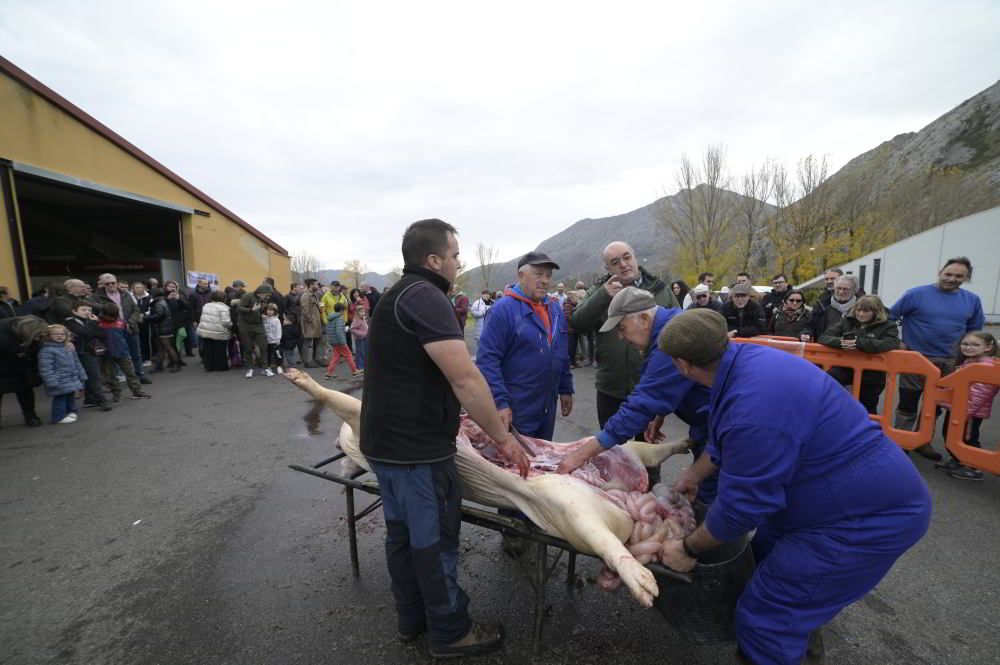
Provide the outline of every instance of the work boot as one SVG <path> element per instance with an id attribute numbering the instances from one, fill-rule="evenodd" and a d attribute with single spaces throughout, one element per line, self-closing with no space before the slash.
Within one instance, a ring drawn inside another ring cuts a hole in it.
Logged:
<path id="1" fill-rule="evenodd" d="M 430 650 L 431 655 L 436 658 L 451 658 L 488 653 L 499 649 L 503 641 L 504 629 L 500 623 L 481 623 L 475 622 L 465 636 L 459 640 L 448 645 L 436 646 L 431 645 Z"/>
<path id="2" fill-rule="evenodd" d="M 916 453 L 925 458 L 935 461 L 939 461 L 943 459 L 943 457 L 940 452 L 936 451 L 931 444 L 926 444 L 915 449 L 914 449 Z"/>
<path id="3" fill-rule="evenodd" d="M 808 664 L 815 664 L 825 662 L 825 647 L 822 632 L 822 628 L 818 628 L 809 635 L 805 659 L 801 663 Z"/>

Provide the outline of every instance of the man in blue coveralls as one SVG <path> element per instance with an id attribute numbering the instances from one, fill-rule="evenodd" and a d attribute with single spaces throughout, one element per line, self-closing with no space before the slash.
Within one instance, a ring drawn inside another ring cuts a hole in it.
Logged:
<path id="1" fill-rule="evenodd" d="M 725 319 L 709 309 L 685 311 L 665 326 L 658 343 L 683 375 L 711 389 L 708 452 L 680 476 L 675 488 L 690 495 L 703 477 L 719 471 L 718 494 L 701 527 L 681 541 L 670 541 L 662 561 L 675 570 L 690 571 L 700 554 L 757 529 L 752 544 L 758 566 L 735 608 L 739 661 L 756 665 L 799 665 L 811 645 L 823 649 L 809 638 L 845 607 L 866 595 L 887 573 L 898 557 L 919 541 L 928 528 L 932 504 L 927 487 L 905 455 L 868 416 L 866 409 L 824 372 L 807 361 L 780 350 L 728 341 Z"/>
<path id="2" fill-rule="evenodd" d="M 513 425 L 520 434 L 550 441 L 554 434 L 557 400 L 564 418 L 571 413 L 573 405 L 573 383 L 567 348 L 567 323 L 559 300 L 548 295 L 553 269 L 560 267 L 543 252 L 529 252 L 518 260 L 517 282 L 506 289 L 503 297 L 490 308 L 480 335 L 476 363 L 489 385 L 498 412 L 505 427 Z M 524 553 L 526 544 L 522 538 L 504 534 L 502 544 L 505 552 L 513 557 Z M 501 509 L 500 514 L 524 518 L 519 512 Z"/>
<path id="3" fill-rule="evenodd" d="M 608 420 L 600 433 L 560 462 L 558 473 L 569 473 L 603 451 L 630 440 L 636 433 L 646 430 L 646 440 L 652 442 L 662 437 L 659 431 L 665 415 L 673 413 L 689 426 L 689 436 L 695 443 L 694 452 L 696 457 L 701 454 L 707 441 L 708 389 L 681 375 L 670 358 L 657 347 L 656 341 L 664 326 L 683 310 L 658 306 L 652 293 L 634 287 L 626 287 L 616 294 L 609 305 L 607 320 L 600 329 L 602 333 L 617 329 L 619 336 L 638 349 L 643 355 L 639 382 L 614 415 Z M 710 504 L 714 496 L 714 488 L 707 479 L 699 491 L 699 500 Z"/>

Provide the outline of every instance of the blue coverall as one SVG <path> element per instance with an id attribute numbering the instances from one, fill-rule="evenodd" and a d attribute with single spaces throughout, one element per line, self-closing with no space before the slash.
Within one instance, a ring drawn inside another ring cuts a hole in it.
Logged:
<path id="1" fill-rule="evenodd" d="M 930 523 L 931 501 L 926 485 L 902 451 L 870 420 L 864 407 L 817 366 L 786 352 L 750 344 L 730 344 L 720 361 L 711 391 L 708 452 L 719 467 L 718 495 L 706 517 L 705 526 L 716 539 L 729 542 L 756 528 L 752 546 L 759 566 L 737 604 L 736 627 L 739 647 L 757 665 L 798 665 L 805 654 L 809 633 L 830 621 L 842 608 L 862 598 L 882 579 L 899 556 L 922 538 Z"/>
<path id="2" fill-rule="evenodd" d="M 554 433 L 558 396 L 574 393 L 567 349 L 567 323 L 557 298 L 546 298 L 543 302 L 550 324 L 550 331 L 517 286 L 507 288 L 506 295 L 490 308 L 481 333 L 476 363 L 489 385 L 497 409 L 511 408 L 512 424 L 524 435 L 551 440 Z"/>
<path id="3" fill-rule="evenodd" d="M 708 438 L 707 430 L 709 394 L 709 389 L 685 377 L 676 369 L 671 358 L 660 350 L 657 343 L 662 328 L 675 316 L 682 313 L 682 309 L 658 307 L 640 370 L 640 381 L 597 436 L 602 447 L 606 449 L 624 443 L 643 431 L 654 417 L 673 413 L 689 426 L 689 437 L 697 444 L 693 451 L 696 457 L 701 455 Z M 698 500 L 709 505 L 714 499 L 714 477 L 703 480 L 699 488 Z"/>

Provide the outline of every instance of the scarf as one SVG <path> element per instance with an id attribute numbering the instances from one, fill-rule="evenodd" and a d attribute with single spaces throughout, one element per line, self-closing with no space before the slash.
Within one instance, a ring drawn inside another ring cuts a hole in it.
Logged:
<path id="1" fill-rule="evenodd" d="M 846 316 L 848 312 L 855 303 L 857 299 L 856 295 L 852 295 L 849 301 L 845 303 L 840 303 L 834 298 L 830 298 L 830 306 L 839 311 L 842 316 Z"/>
<path id="2" fill-rule="evenodd" d="M 551 344 L 553 335 L 551 322 L 549 317 L 548 306 L 548 296 L 541 303 L 537 303 L 525 296 L 519 285 L 514 284 L 505 290 L 505 294 L 528 304 L 539 317 L 542 321 L 547 334 L 549 343 Z"/>

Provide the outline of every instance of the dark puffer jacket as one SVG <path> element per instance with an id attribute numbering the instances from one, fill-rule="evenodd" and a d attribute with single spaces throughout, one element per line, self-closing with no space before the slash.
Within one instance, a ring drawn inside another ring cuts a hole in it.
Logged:
<path id="1" fill-rule="evenodd" d="M 896 321 L 887 321 L 863 325 L 853 317 L 846 316 L 826 330 L 817 342 L 836 349 L 841 349 L 842 336 L 847 333 L 856 333 L 856 349 L 864 353 L 883 353 L 901 348 Z M 886 382 L 885 372 L 865 371 L 862 376 L 862 383 L 880 385 L 884 386 Z"/>
<path id="2" fill-rule="evenodd" d="M 720 313 L 727 319 L 727 330 L 736 332 L 735 337 L 746 338 L 764 334 L 766 329 L 762 306 L 750 299 L 742 309 L 736 307 L 731 299 L 724 304 Z"/>
<path id="3" fill-rule="evenodd" d="M 174 335 L 175 329 L 170 309 L 165 299 L 161 294 L 152 299 L 146 320 L 150 325 L 150 331 L 152 335 L 159 337 L 170 337 Z"/>

